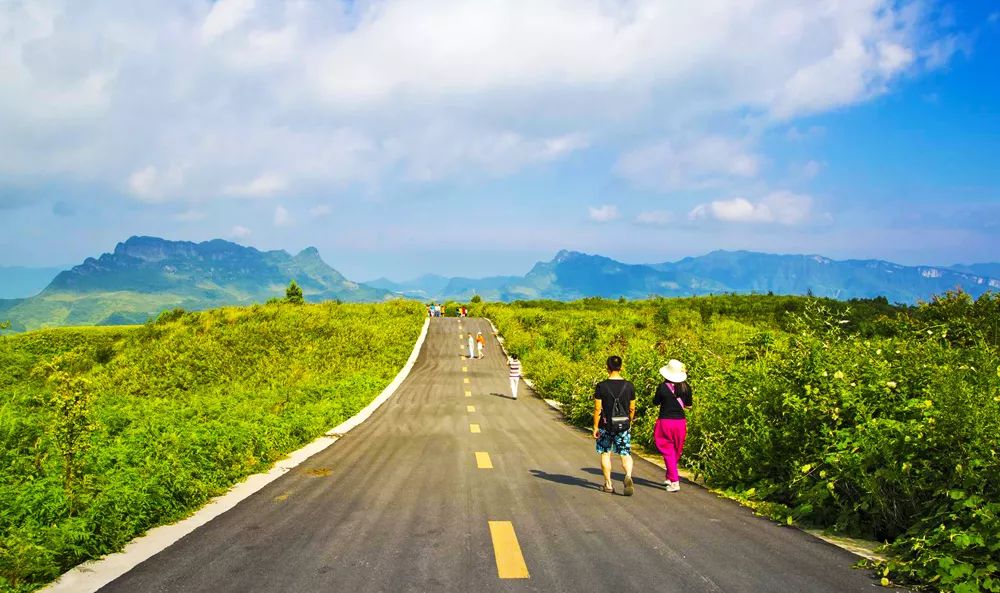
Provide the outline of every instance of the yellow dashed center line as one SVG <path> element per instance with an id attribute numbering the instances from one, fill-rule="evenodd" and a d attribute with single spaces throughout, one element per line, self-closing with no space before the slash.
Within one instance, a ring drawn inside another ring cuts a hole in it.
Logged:
<path id="1" fill-rule="evenodd" d="M 468 367 L 463 366 L 462 369 L 463 372 L 468 372 Z"/>
<path id="2" fill-rule="evenodd" d="M 481 432 L 480 425 L 478 424 L 473 423 L 469 425 L 470 431 L 472 433 L 479 433 Z"/>
<path id="3" fill-rule="evenodd" d="M 494 469 L 488 452 L 475 452 L 477 468 L 482 469 Z"/>
<path id="4" fill-rule="evenodd" d="M 498 574 L 500 579 L 520 579 L 529 578 L 529 574 L 511 521 L 489 521 L 489 525 L 495 556 Z"/>
<path id="5" fill-rule="evenodd" d="M 474 405 L 468 405 L 467 408 L 467 412 L 472 413 L 474 413 L 476 410 Z"/>
<path id="6" fill-rule="evenodd" d="M 470 383 L 470 380 L 467 376 L 464 380 L 465 385 Z"/>
<path id="7" fill-rule="evenodd" d="M 472 397 L 472 392 L 467 390 L 465 392 L 465 397 Z"/>

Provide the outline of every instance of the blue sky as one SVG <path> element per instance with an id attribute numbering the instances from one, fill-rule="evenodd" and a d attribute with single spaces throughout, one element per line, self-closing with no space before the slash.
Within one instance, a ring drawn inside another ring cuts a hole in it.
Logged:
<path id="1" fill-rule="evenodd" d="M 736 1 L 570 0 L 471 2 L 380 0 L 350 3 L 259 0 L 189 0 L 145 5 L 109 0 L 85 7 L 67 0 L 14 0 L 0 4 L 0 265 L 66 265 L 110 249 L 136 233 L 196 241 L 222 237 L 262 249 L 318 248 L 329 263 L 354 279 L 407 278 L 426 272 L 473 276 L 521 273 L 563 248 L 607 255 L 628 262 L 658 262 L 725 248 L 940 265 L 1000 260 L 1000 0 L 968 2 L 854 0 L 830 3 L 783 0 Z"/>

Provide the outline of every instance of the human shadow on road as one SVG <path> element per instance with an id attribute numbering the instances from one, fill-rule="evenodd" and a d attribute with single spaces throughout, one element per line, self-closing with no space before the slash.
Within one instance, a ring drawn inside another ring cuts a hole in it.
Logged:
<path id="1" fill-rule="evenodd" d="M 600 490 L 600 485 L 594 482 L 579 477 L 560 474 L 553 474 L 537 469 L 533 469 L 529 472 L 535 477 L 561 484 L 577 486 L 596 490 Z"/>
<path id="2" fill-rule="evenodd" d="M 633 472 L 633 480 L 636 485 L 641 485 L 663 490 L 663 484 L 654 482 L 637 476 Z M 600 468 L 590 467 L 586 467 L 581 469 L 581 470 L 596 476 L 603 476 L 602 472 Z M 624 479 L 624 473 L 612 471 L 612 480 L 620 482 Z"/>

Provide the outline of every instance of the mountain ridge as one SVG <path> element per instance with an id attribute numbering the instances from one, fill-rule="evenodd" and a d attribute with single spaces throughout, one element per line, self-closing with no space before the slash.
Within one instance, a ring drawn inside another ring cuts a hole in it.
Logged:
<path id="1" fill-rule="evenodd" d="M 83 263 L 61 272 L 36 296 L 23 299 L 0 301 L 0 318 L 12 320 L 12 329 L 20 330 L 57 325 L 85 325 L 141 322 L 165 309 L 177 307 L 194 310 L 218 306 L 248 304 L 283 296 L 289 281 L 296 280 L 308 301 L 338 300 L 368 302 L 392 297 L 393 293 L 353 282 L 325 263 L 315 247 L 309 247 L 294 255 L 282 250 L 264 251 L 219 239 L 202 242 L 174 241 L 148 236 L 133 236 L 115 246 L 114 251 L 85 259 Z"/>
<path id="2" fill-rule="evenodd" d="M 987 263 L 949 266 L 906 266 L 878 259 L 835 260 L 818 254 L 772 254 L 742 250 L 718 250 L 673 261 L 647 264 L 625 263 L 606 256 L 562 249 L 550 260 L 536 262 L 524 276 L 450 277 L 429 273 L 403 283 L 380 277 L 370 283 L 353 282 L 325 263 L 316 247 L 308 247 L 293 255 L 283 250 L 264 251 L 220 239 L 197 243 L 134 235 L 112 250 L 59 273 L 34 297 L 0 300 L 0 320 L 11 319 L 13 331 L 63 325 L 140 323 L 166 309 L 177 307 L 193 310 L 217 306 L 248 304 L 283 296 L 288 282 L 293 279 L 301 286 L 307 300 L 377 301 L 395 297 L 442 301 L 447 300 L 467 301 L 477 294 L 486 300 L 506 301 L 538 299 L 569 300 L 591 297 L 640 299 L 655 296 L 673 297 L 728 293 L 767 293 L 812 295 L 842 299 L 884 297 L 891 302 L 912 304 L 956 288 L 976 296 L 1000 288 L 1000 264 Z"/>
<path id="3" fill-rule="evenodd" d="M 976 296 L 987 290 L 1000 290 L 1000 264 L 975 264 L 968 266 L 906 266 L 879 259 L 836 260 L 817 254 L 772 254 L 742 250 L 715 250 L 700 256 L 688 256 L 675 261 L 645 264 L 628 264 L 605 256 L 563 249 L 550 260 L 536 262 L 524 277 L 506 277 L 505 283 L 491 285 L 475 293 L 488 300 L 548 299 L 569 300 L 591 296 L 610 298 L 646 298 L 650 296 L 692 296 L 730 292 L 749 293 L 811 294 L 839 299 L 884 297 L 893 302 L 912 304 L 957 287 Z M 470 294 L 424 291 L 439 300 L 469 298 Z M 997 276 L 972 273 L 978 270 L 998 270 Z"/>

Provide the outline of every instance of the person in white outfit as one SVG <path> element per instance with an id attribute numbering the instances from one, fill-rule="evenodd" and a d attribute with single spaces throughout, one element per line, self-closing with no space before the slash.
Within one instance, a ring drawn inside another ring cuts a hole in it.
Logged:
<path id="1" fill-rule="evenodd" d="M 509 374 L 512 399 L 517 399 L 517 394 L 518 386 L 521 375 L 521 364 L 517 356 L 518 355 L 512 355 L 509 361 Z"/>
<path id="2" fill-rule="evenodd" d="M 475 340 L 473 335 L 470 332 L 468 335 L 468 358 L 471 359 L 475 357 Z"/>

